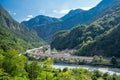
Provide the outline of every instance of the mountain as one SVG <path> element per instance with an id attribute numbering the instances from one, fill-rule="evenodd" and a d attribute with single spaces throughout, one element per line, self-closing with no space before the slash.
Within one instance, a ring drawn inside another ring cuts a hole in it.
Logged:
<path id="1" fill-rule="evenodd" d="M 39 36 L 40 37 L 47 42 L 48 42 L 50 43 L 52 39 L 53 36 L 58 32 L 62 30 L 67 30 L 72 28 L 78 25 L 79 24 L 85 24 L 89 22 L 95 18 L 100 12 L 104 11 L 104 9 L 105 9 L 109 6 L 115 2 L 113 1 L 117 1 L 115 0 L 102 0 L 97 6 L 87 11 L 84 11 L 80 9 L 72 10 L 67 14 L 61 18 L 61 20 L 57 22 L 47 23 L 43 25 L 37 26 L 40 24 L 33 23 L 31 23 L 36 21 L 32 21 L 32 22 L 28 24 L 24 24 L 30 27 L 34 26 L 30 24 L 35 24 L 34 27 L 34 28 L 37 32 Z"/>
<path id="2" fill-rule="evenodd" d="M 41 15 L 38 16 L 36 16 L 36 17 L 31 19 L 27 21 L 23 21 L 22 24 L 24 24 L 29 27 L 33 28 L 37 26 L 42 26 L 40 25 L 48 24 L 60 21 L 62 20 L 55 18 Z"/>
<path id="3" fill-rule="evenodd" d="M 59 23 L 63 20 L 55 18 L 41 15 L 38 16 L 36 16 L 36 17 L 31 19 L 28 21 L 24 21 L 21 23 L 29 27 L 30 28 L 34 29 L 37 33 L 39 37 L 40 37 L 47 42 L 51 42 L 50 41 L 52 37 L 51 36 L 51 34 L 54 34 L 49 32 L 53 32 L 52 24 L 53 22 L 55 26 L 56 25 L 58 24 L 59 21 Z M 52 26 L 47 26 L 50 24 Z M 55 24 L 56 22 L 57 24 Z M 44 26 L 45 26 L 45 27 L 44 28 Z"/>
<path id="4" fill-rule="evenodd" d="M 0 6 L 0 39 L 1 37 L 0 42 L 0 49 L 6 50 L 7 48 L 11 48 L 12 47 L 18 50 L 22 51 L 32 47 L 37 47 L 45 43 L 44 42 L 44 41 L 38 37 L 35 31 L 31 29 L 30 29 L 27 27 L 19 23 L 12 18 L 6 10 L 5 11 L 1 5 Z M 6 49 L 4 49 L 5 47 Z"/>
<path id="5" fill-rule="evenodd" d="M 77 51 L 76 55 L 89 56 L 97 55 L 110 56 L 118 56 L 120 57 L 119 53 L 120 49 L 119 51 L 120 46 L 118 45 L 119 43 L 120 37 L 120 33 L 118 32 L 120 24 L 120 9 L 119 4 L 120 6 L 120 1 L 118 0 L 116 2 L 107 8 L 100 14 L 98 19 L 91 23 L 87 25 L 79 25 L 76 27 L 70 30 L 60 32 L 55 35 L 51 44 L 51 47 L 54 48 L 61 50 L 65 49 L 69 49 L 76 48 L 77 50 Z"/>
<path id="6" fill-rule="evenodd" d="M 80 13 L 84 11 L 85 10 L 79 9 L 74 9 L 76 10 L 72 10 L 67 14 L 60 19 L 65 20 L 66 20 L 73 16 L 75 16 L 75 15 Z"/>
<path id="7" fill-rule="evenodd" d="M 52 48 L 56 48 L 58 50 L 71 49 L 75 47 L 84 41 L 83 40 L 83 39 L 79 37 L 82 37 L 82 35 L 84 39 L 83 33 L 85 33 L 85 31 L 87 27 L 88 26 L 80 25 L 76 27 L 71 30 L 65 30 L 57 33 L 53 38 L 52 43 L 51 41 L 51 46 Z"/>
<path id="8" fill-rule="evenodd" d="M 119 24 L 120 20 L 120 8 L 119 4 L 120 6 L 120 1 L 118 0 L 117 2 L 110 7 L 105 11 L 101 14 L 109 13 L 105 15 L 108 16 L 112 18 L 107 18 L 106 16 L 106 19 L 104 15 L 104 18 L 103 19 L 108 21 L 106 22 L 102 25 L 110 26 L 108 27 L 112 26 L 111 27 L 111 29 L 107 31 L 103 34 L 98 36 L 95 40 L 91 42 L 86 44 L 86 46 L 78 47 L 78 50 L 76 54 L 78 55 L 82 55 L 85 56 L 83 55 L 87 56 L 85 55 L 90 56 L 97 55 L 101 55 L 109 57 L 111 56 L 120 57 L 120 44 L 119 46 L 120 42 L 120 22 Z M 99 19 L 98 23 L 100 21 Z M 108 24 L 109 24 L 111 25 L 107 25 Z M 111 23 L 108 23 L 109 22 Z"/>
<path id="9" fill-rule="evenodd" d="M 120 44 L 119 46 L 120 42 L 120 24 L 114 28 L 110 30 L 106 33 L 105 33 L 101 36 L 97 37 L 99 38 L 91 42 L 87 43 L 85 44 L 87 45 L 83 44 L 82 43 L 82 47 L 79 47 L 78 52 L 77 50 L 76 55 L 87 56 L 102 55 L 103 56 L 110 57 L 115 56 L 116 57 L 120 57 Z"/>

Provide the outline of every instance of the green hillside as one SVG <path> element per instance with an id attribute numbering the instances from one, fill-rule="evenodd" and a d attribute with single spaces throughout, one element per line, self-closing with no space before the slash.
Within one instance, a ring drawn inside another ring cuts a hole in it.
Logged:
<path id="1" fill-rule="evenodd" d="M 11 48 L 13 48 L 20 51 L 20 52 L 24 51 L 28 48 L 32 46 L 31 45 L 29 42 L 29 44 L 23 40 L 19 38 L 16 37 L 18 36 L 16 36 L 12 33 L 10 33 L 8 29 L 0 26 L 0 31 L 1 29 L 0 34 L 0 39 L 1 37 L 0 42 L 0 49 L 4 50 L 5 51 L 6 51 Z"/>
<path id="2" fill-rule="evenodd" d="M 94 41 L 88 42 L 84 44 L 83 43 L 81 47 L 78 47 L 78 52 L 76 54 L 78 55 L 87 56 L 102 55 L 108 57 L 115 56 L 116 57 L 120 57 L 120 44 L 119 46 L 120 42 L 120 25 L 117 26 L 111 29 L 105 33 L 97 37 Z"/>
<path id="3" fill-rule="evenodd" d="M 36 47 L 37 47 L 44 44 L 44 41 L 43 43 L 42 39 L 39 38 L 34 30 L 30 29 L 25 26 L 20 24 L 13 19 L 6 10 L 3 9 L 1 5 L 0 8 L 0 39 L 1 37 L 0 42 L 0 47 L 4 50 L 8 49 L 8 48 L 12 47 L 21 51 L 23 51 L 29 48 Z"/>
<path id="4" fill-rule="evenodd" d="M 109 32 L 117 26 L 118 26 L 118 25 L 120 21 L 120 6 L 119 8 L 120 3 L 119 0 L 117 1 L 103 12 L 100 14 L 104 14 L 104 16 L 98 15 L 99 17 L 97 20 L 87 25 L 79 25 L 75 28 L 74 28 L 69 31 L 65 32 L 62 34 L 61 32 L 56 34 L 53 39 L 52 43 L 51 44 L 52 48 L 55 48 L 61 50 L 65 49 L 69 48 L 67 49 L 77 48 L 78 52 L 77 55 L 82 55 L 82 54 L 86 55 L 87 54 L 92 55 L 91 52 L 90 54 L 88 50 L 88 53 L 84 54 L 86 53 L 82 53 L 83 52 L 87 50 L 83 50 L 82 49 L 83 49 L 84 46 L 88 46 L 87 45 L 95 40 L 97 40 L 99 36 L 103 36 L 104 34 Z M 106 52 L 106 56 L 110 55 L 109 54 L 109 52 Z M 116 48 L 115 46 L 114 46 L 116 49 L 116 50 L 118 49 L 119 51 L 119 47 Z M 115 56 L 113 52 L 113 55 L 110 56 Z M 82 52 L 80 51 L 82 50 L 83 51 Z M 63 34 L 66 33 L 65 35 Z M 110 45 L 109 43 L 108 46 Z M 115 53 L 118 54 L 120 53 Z M 116 37 L 115 39 L 117 39 Z M 60 44 L 59 42 L 60 42 L 61 42 Z M 58 46 L 58 42 L 59 44 Z M 67 33 L 68 32 L 70 33 Z"/>

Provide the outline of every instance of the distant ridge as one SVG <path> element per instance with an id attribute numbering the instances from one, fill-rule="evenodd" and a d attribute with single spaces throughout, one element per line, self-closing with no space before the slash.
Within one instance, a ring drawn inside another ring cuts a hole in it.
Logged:
<path id="1" fill-rule="evenodd" d="M 36 25 L 35 21 L 33 21 L 31 22 L 32 19 L 26 22 L 27 23 L 29 24 L 22 23 L 28 26 L 29 27 L 34 27 L 33 29 L 37 31 L 37 33 L 39 36 L 40 37 L 46 41 L 46 42 L 50 43 L 52 39 L 53 36 L 58 32 L 62 30 L 67 30 L 72 28 L 78 25 L 79 24 L 85 24 L 92 21 L 95 17 L 103 11 L 105 10 L 103 9 L 105 9 L 114 3 L 114 1 L 117 1 L 115 0 L 105 0 L 101 1 L 98 5 L 91 9 L 87 11 L 81 10 L 82 9 L 71 10 L 69 13 L 62 17 L 60 21 L 58 20 L 54 22 L 51 23 L 51 21 L 43 25 L 40 25 L 41 23 L 37 23 Z M 39 21 L 40 19 L 42 23 L 42 21 L 42 18 L 39 17 Z M 34 26 L 30 24 L 33 23 L 34 25 Z"/>

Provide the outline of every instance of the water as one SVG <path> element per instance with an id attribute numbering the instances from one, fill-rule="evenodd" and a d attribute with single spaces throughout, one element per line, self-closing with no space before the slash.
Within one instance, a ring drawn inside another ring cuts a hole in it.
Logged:
<path id="1" fill-rule="evenodd" d="M 79 67 L 85 69 L 92 71 L 94 70 L 98 70 L 104 73 L 107 72 L 112 75 L 112 74 L 117 73 L 115 74 L 120 75 L 120 69 L 114 68 L 109 68 L 97 67 L 86 65 L 64 65 L 58 64 L 54 64 L 52 67 L 56 69 L 63 69 L 67 67 L 68 69 L 79 68 Z"/>

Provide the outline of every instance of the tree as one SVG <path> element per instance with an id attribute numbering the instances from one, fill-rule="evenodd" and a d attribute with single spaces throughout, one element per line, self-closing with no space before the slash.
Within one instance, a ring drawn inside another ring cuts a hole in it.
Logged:
<path id="1" fill-rule="evenodd" d="M 43 47 L 43 49 L 42 50 L 44 54 L 48 49 L 47 48 L 47 47 Z"/>
<path id="2" fill-rule="evenodd" d="M 100 64 L 103 60 L 103 57 L 101 56 L 99 56 L 100 60 Z"/>
<path id="3" fill-rule="evenodd" d="M 3 62 L 3 67 L 5 71 L 6 72 L 10 74 L 12 75 L 10 76 L 21 76 L 19 77 L 27 76 L 27 74 L 24 68 L 25 68 L 25 64 L 27 61 L 26 57 L 22 55 L 20 55 L 19 56 L 18 51 L 15 50 L 11 48 L 11 49 L 8 50 L 5 54 L 4 61 L 3 59 L 4 64 Z"/>
<path id="4" fill-rule="evenodd" d="M 97 80 L 97 78 L 94 74 L 91 78 L 93 79 L 91 80 Z"/>
<path id="5" fill-rule="evenodd" d="M 94 55 L 96 56 L 93 57 L 93 62 L 99 62 L 100 60 L 99 56 Z"/>
<path id="6" fill-rule="evenodd" d="M 44 67 L 45 68 L 49 68 L 47 69 L 51 68 L 51 66 L 53 63 L 51 58 L 46 58 L 48 59 L 43 62 L 42 63 Z"/>
<path id="7" fill-rule="evenodd" d="M 28 78 L 24 77 L 18 77 L 16 76 L 15 75 L 14 80 L 30 80 Z"/>
<path id="8" fill-rule="evenodd" d="M 93 72 L 94 76 L 96 76 L 98 78 L 102 76 L 102 73 L 98 70 L 94 70 Z"/>
<path id="9" fill-rule="evenodd" d="M 116 57 L 113 56 L 111 59 L 110 63 L 111 61 L 111 65 L 112 63 L 115 67 L 116 66 L 118 62 L 117 63 Z"/>
<path id="10" fill-rule="evenodd" d="M 15 50 L 11 48 L 11 49 L 8 50 L 5 54 L 4 60 L 3 67 L 4 68 L 6 72 L 11 74 L 11 73 L 13 70 L 15 65 L 14 64 L 13 62 L 12 64 L 13 58 L 14 57 L 18 55 L 18 52 Z"/>
<path id="11" fill-rule="evenodd" d="M 31 80 L 37 80 L 35 79 L 39 76 L 40 70 L 40 66 L 37 61 L 35 61 L 31 62 L 31 63 L 27 65 L 27 69 L 28 75 Z"/>
<path id="12" fill-rule="evenodd" d="M 106 80 L 110 80 L 110 77 L 108 73 L 104 73 L 103 75 L 103 79 Z"/>
<path id="13" fill-rule="evenodd" d="M 10 77 L 11 76 L 7 73 L 5 73 L 3 69 L 0 69 L 0 80 L 11 80 Z"/>
<path id="14" fill-rule="evenodd" d="M 45 72 L 46 70 L 46 80 L 48 80 L 48 72 L 50 72 L 52 68 L 51 67 L 52 63 L 53 63 L 51 58 L 47 58 L 47 60 L 46 60 L 43 62 L 42 62 L 44 69 Z"/>
<path id="15" fill-rule="evenodd" d="M 0 49 L 0 68 L 2 68 L 4 58 L 3 53 L 2 49 L 1 51 Z"/>
<path id="16" fill-rule="evenodd" d="M 116 74 L 113 74 L 112 79 L 113 80 L 118 80 L 118 78 Z"/>
<path id="17" fill-rule="evenodd" d="M 63 70 L 63 72 L 66 72 L 68 69 L 66 66 Z"/>

